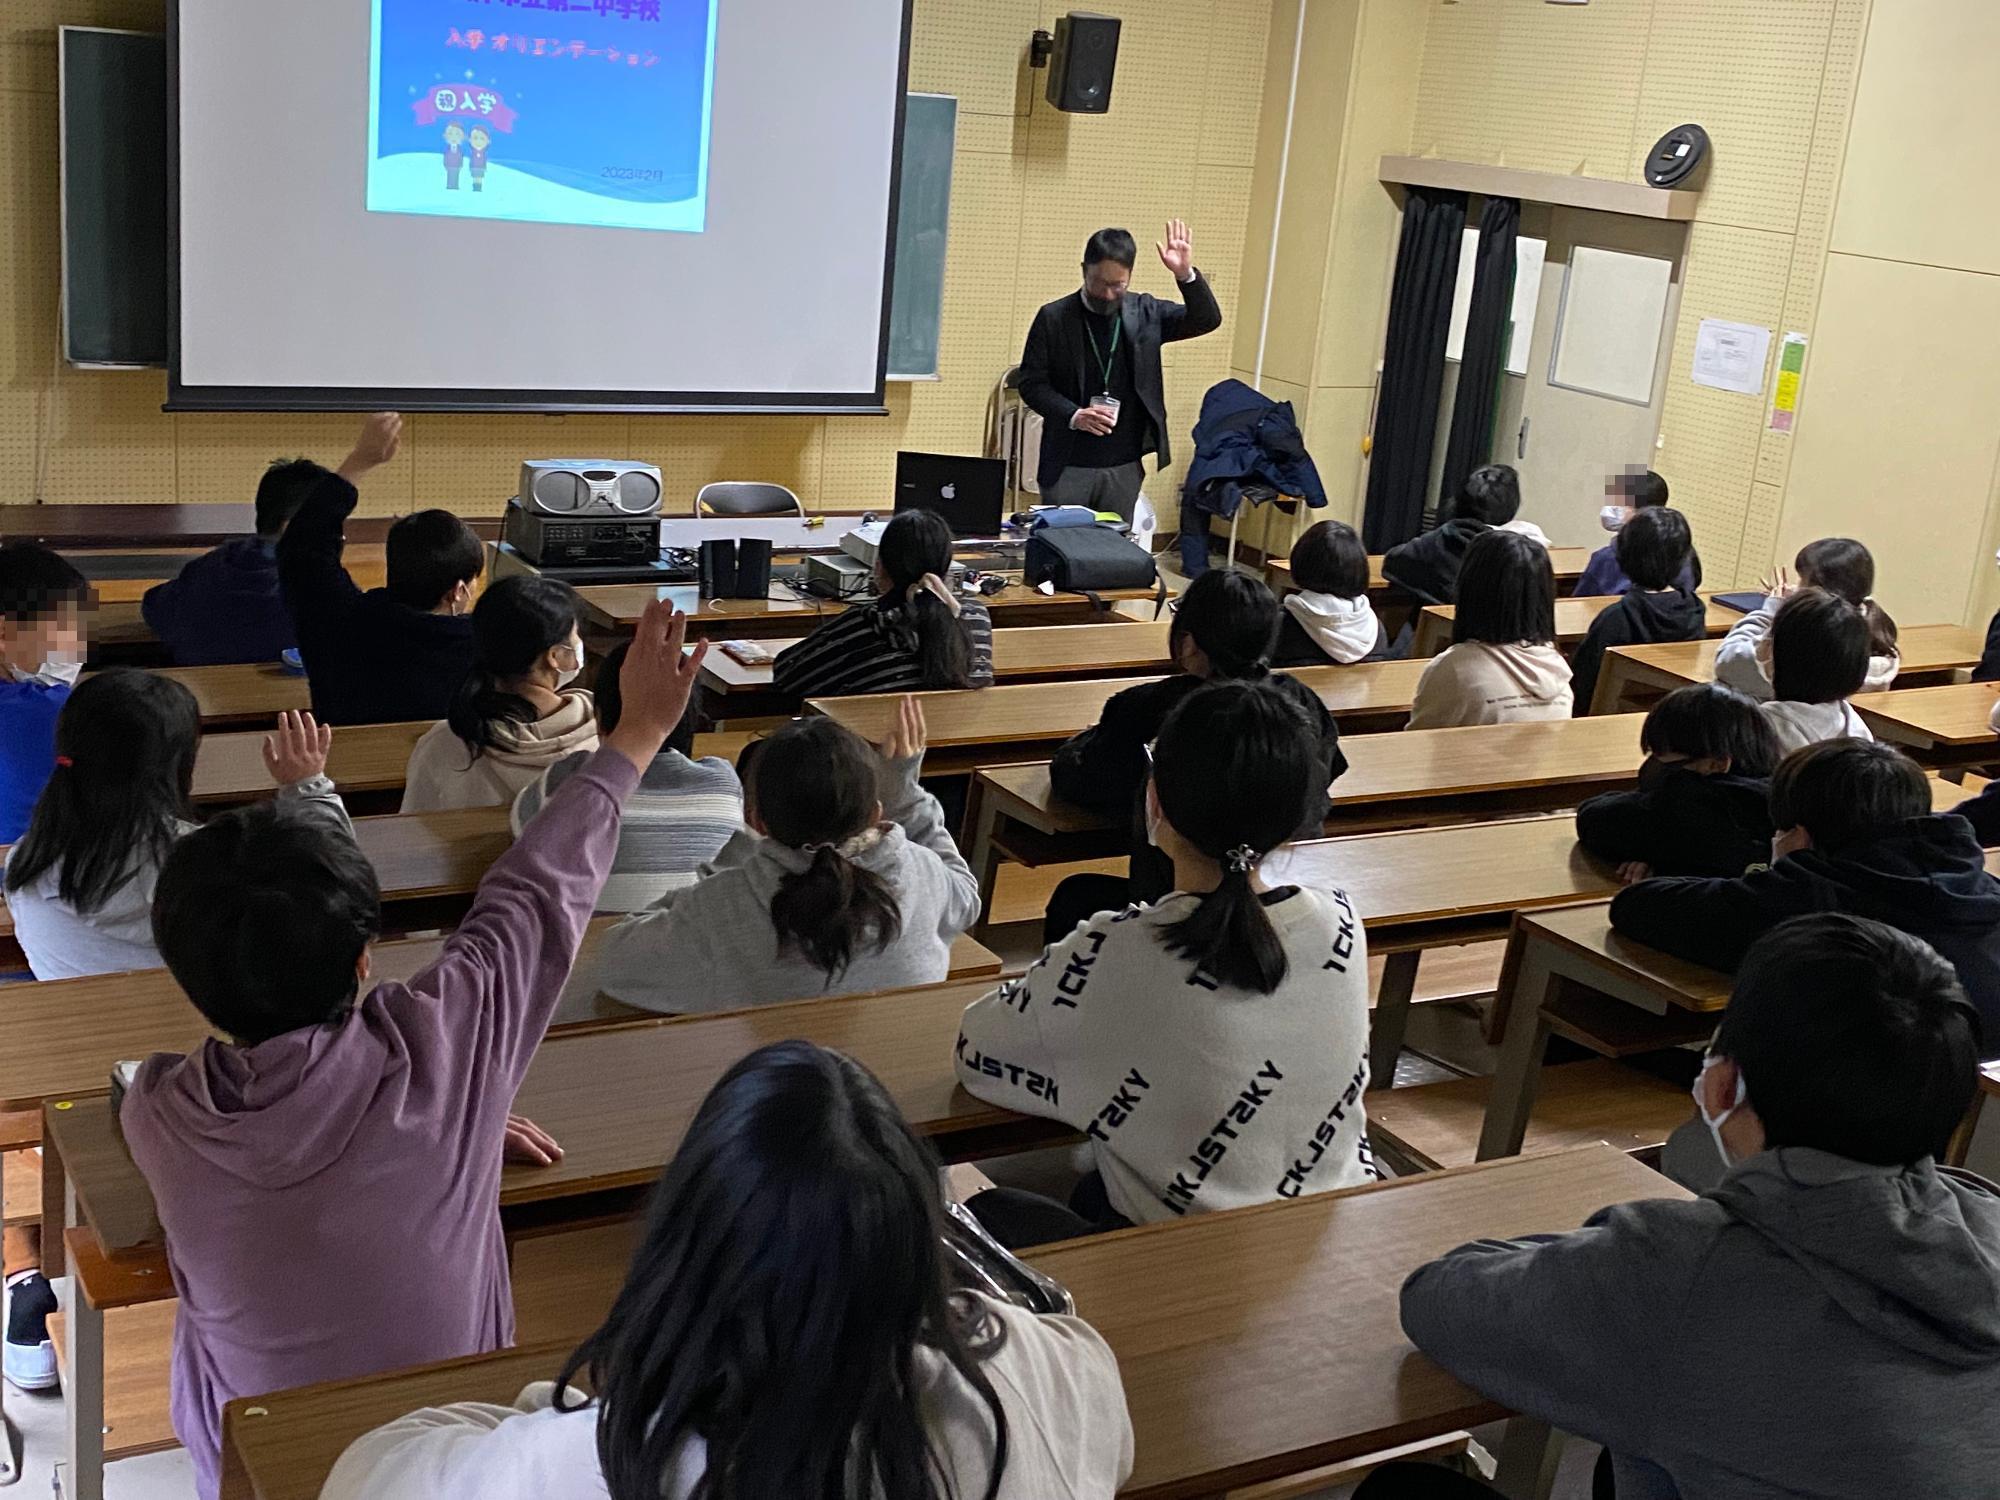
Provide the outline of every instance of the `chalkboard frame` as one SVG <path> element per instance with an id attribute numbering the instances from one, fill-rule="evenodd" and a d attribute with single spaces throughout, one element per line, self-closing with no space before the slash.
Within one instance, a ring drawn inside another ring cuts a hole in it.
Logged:
<path id="1" fill-rule="evenodd" d="M 955 172 L 956 134 L 960 103 L 955 95 L 914 91 L 905 96 L 905 131 L 902 150 L 898 237 L 892 283 L 889 364 L 886 380 L 897 382 L 935 381 L 939 379 L 945 279 L 948 271 L 950 218 Z M 907 169 L 909 153 L 917 146 L 918 136 L 907 123 L 919 102 L 928 109 L 941 100 L 950 106 L 942 191 L 943 220 L 938 252 L 935 307 L 927 307 L 922 315 L 929 341 L 928 368 L 897 369 L 896 328 L 898 314 L 906 310 L 903 300 L 918 293 L 906 278 L 915 273 L 904 253 L 910 248 L 903 237 L 913 229 L 908 211 L 915 178 Z"/>

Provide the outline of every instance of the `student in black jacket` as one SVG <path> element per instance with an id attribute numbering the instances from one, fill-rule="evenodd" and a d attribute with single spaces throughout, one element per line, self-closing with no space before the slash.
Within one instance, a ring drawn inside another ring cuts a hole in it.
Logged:
<path id="1" fill-rule="evenodd" d="M 1576 812 L 1577 839 L 1589 852 L 1617 865 L 1626 884 L 1658 876 L 1733 876 L 1769 859 L 1772 834 L 1767 780 L 1782 757 L 1767 720 L 1751 699 L 1717 683 L 1689 684 L 1670 693 L 1649 711 L 1641 731 L 1641 747 L 1648 754 L 1635 790 L 1605 793 L 1585 801 Z"/>
<path id="2" fill-rule="evenodd" d="M 1465 481 L 1451 513 L 1433 529 L 1390 549 L 1383 557 L 1384 578 L 1409 592 L 1423 605 L 1456 603 L 1458 574 L 1468 548 L 1480 534 L 1515 520 L 1521 501 L 1518 476 L 1512 466 L 1493 464 L 1474 469 Z"/>
<path id="3" fill-rule="evenodd" d="M 1634 511 L 1613 542 L 1618 563 L 1630 581 L 1619 600 L 1598 614 L 1571 662 L 1575 715 L 1589 714 L 1605 651 L 1611 647 L 1698 639 L 1704 630 L 1706 606 L 1692 590 L 1678 583 L 1694 551 L 1689 526 L 1683 513 L 1663 506 Z"/>
<path id="4" fill-rule="evenodd" d="M 1172 865 L 1146 840 L 1143 797 L 1150 773 L 1149 748 L 1170 712 L 1209 680 L 1267 680 L 1302 710 L 1318 737 L 1322 789 L 1300 812 L 1298 837 L 1319 837 L 1329 809 L 1327 790 L 1346 768 L 1336 723 L 1318 695 L 1292 677 L 1269 672 L 1270 655 L 1280 616 L 1276 599 L 1261 580 L 1234 570 L 1214 569 L 1198 578 L 1181 597 L 1170 629 L 1169 652 L 1180 671 L 1169 677 L 1126 689 L 1107 701 L 1097 724 L 1076 734 L 1057 751 L 1050 766 L 1052 791 L 1062 800 L 1131 820 L 1133 854 L 1129 881 L 1103 876 L 1070 876 L 1052 895 L 1045 927 L 1051 942 L 1067 936 L 1081 919 L 1132 902 L 1154 902 L 1172 889 Z"/>
<path id="5" fill-rule="evenodd" d="M 1755 939 L 1786 918 L 1813 912 L 1841 911 L 1891 925 L 1932 945 L 1953 964 L 1984 1025 L 1983 1057 L 2000 1055 L 2000 882 L 1985 871 L 1984 852 L 1964 818 L 1931 812 L 1930 785 L 1921 770 L 1899 752 L 1878 742 L 1841 738 L 1810 745 L 1789 755 L 1779 766 L 1771 782 L 1772 864 L 1734 879 L 1653 879 L 1629 886 L 1614 898 L 1609 912 L 1614 929 L 1640 942 L 1711 968 L 1734 971 Z"/>
<path id="6" fill-rule="evenodd" d="M 343 567 L 343 524 L 357 503 L 356 479 L 394 458 L 400 445 L 401 417 L 393 412 L 370 416 L 354 449 L 336 472 L 324 476 L 310 492 L 278 543 L 279 578 L 310 682 L 313 711 L 321 722 L 336 725 L 442 719 L 474 662 L 470 608 L 485 558 L 482 544 L 467 526 L 447 510 L 425 510 L 398 520 L 387 535 L 387 587 L 363 592 Z"/>

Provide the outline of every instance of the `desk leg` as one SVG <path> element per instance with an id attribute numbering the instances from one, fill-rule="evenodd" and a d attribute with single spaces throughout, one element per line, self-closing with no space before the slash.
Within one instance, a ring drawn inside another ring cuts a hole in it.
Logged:
<path id="1" fill-rule="evenodd" d="M 1422 950 L 1413 949 L 1387 954 L 1372 1021 L 1369 1054 L 1371 1088 L 1393 1088 L 1397 1061 L 1404 1044 Z"/>
<path id="2" fill-rule="evenodd" d="M 1537 1419 L 1517 1415 L 1508 1421 L 1497 1463 L 1494 1486 L 1510 1500 L 1546 1500 L 1551 1492 L 1562 1449 L 1562 1436 Z"/>
<path id="3" fill-rule="evenodd" d="M 981 794 L 978 779 L 975 775 L 969 795 L 968 821 L 971 830 L 968 863 L 977 878 L 979 898 L 979 917 L 974 931 L 982 935 L 990 924 L 1000 858 L 995 841 L 1001 814 L 993 798 Z"/>
<path id="4" fill-rule="evenodd" d="M 22 1465 L 22 1440 L 16 1426 L 5 1415 L 5 1391 L 7 1382 L 0 1378 L 0 1444 L 4 1444 L 4 1451 L 0 1451 L 0 1485 L 12 1485 L 20 1479 Z M 8 1153 L 0 1150 L 0 1202 L 4 1202 L 5 1190 L 5 1165 Z"/>
<path id="5" fill-rule="evenodd" d="M 1538 1091 L 1548 1034 L 1543 1004 L 1557 980 L 1540 945 L 1531 941 L 1523 944 L 1487 1106 L 1476 1159 L 1482 1160 L 1519 1154 Z"/>
<path id="6" fill-rule="evenodd" d="M 67 1428 L 64 1500 L 103 1500 L 104 1466 L 104 1332 L 102 1311 L 91 1306 L 82 1292 L 80 1277 L 64 1237 L 67 1286 L 63 1297 L 67 1337 L 63 1370 Z M 66 1224 L 72 1228 L 78 1223 L 74 1190 L 67 1192 Z"/>

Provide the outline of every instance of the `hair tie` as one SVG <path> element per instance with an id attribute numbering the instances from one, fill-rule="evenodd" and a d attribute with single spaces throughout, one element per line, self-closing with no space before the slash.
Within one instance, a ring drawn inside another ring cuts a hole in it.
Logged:
<path id="1" fill-rule="evenodd" d="M 54 765 L 59 768 L 73 768 L 74 762 L 72 758 L 66 755 L 57 755 L 54 759 Z"/>
<path id="2" fill-rule="evenodd" d="M 1225 868 L 1230 875 L 1247 875 L 1258 859 L 1257 851 L 1247 844 L 1243 844 L 1230 849 L 1224 856 Z"/>

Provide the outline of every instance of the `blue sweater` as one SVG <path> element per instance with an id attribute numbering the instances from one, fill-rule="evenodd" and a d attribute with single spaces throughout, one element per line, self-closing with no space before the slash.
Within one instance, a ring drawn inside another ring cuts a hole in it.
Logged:
<path id="1" fill-rule="evenodd" d="M 1598 597 L 1623 595 L 1631 584 L 1617 562 L 1614 542 L 1601 547 L 1592 554 L 1572 593 L 1572 597 Z M 1691 554 L 1689 562 L 1675 582 L 1675 587 L 1692 591 L 1699 588 L 1703 577 L 1698 554 Z M 1578 712 L 1587 712 L 1587 708 L 1579 708 Z"/>
<path id="2" fill-rule="evenodd" d="M 54 767 L 54 733 L 56 720 L 72 689 L 66 684 L 48 684 L 37 681 L 0 679 L 0 843 L 12 844 L 25 833 L 35 804 Z"/>
<path id="3" fill-rule="evenodd" d="M 293 628 L 280 591 L 275 545 L 251 536 L 232 540 L 189 562 L 177 576 L 147 591 L 141 607 L 146 622 L 166 646 L 176 666 L 272 662 L 295 644 Z"/>

